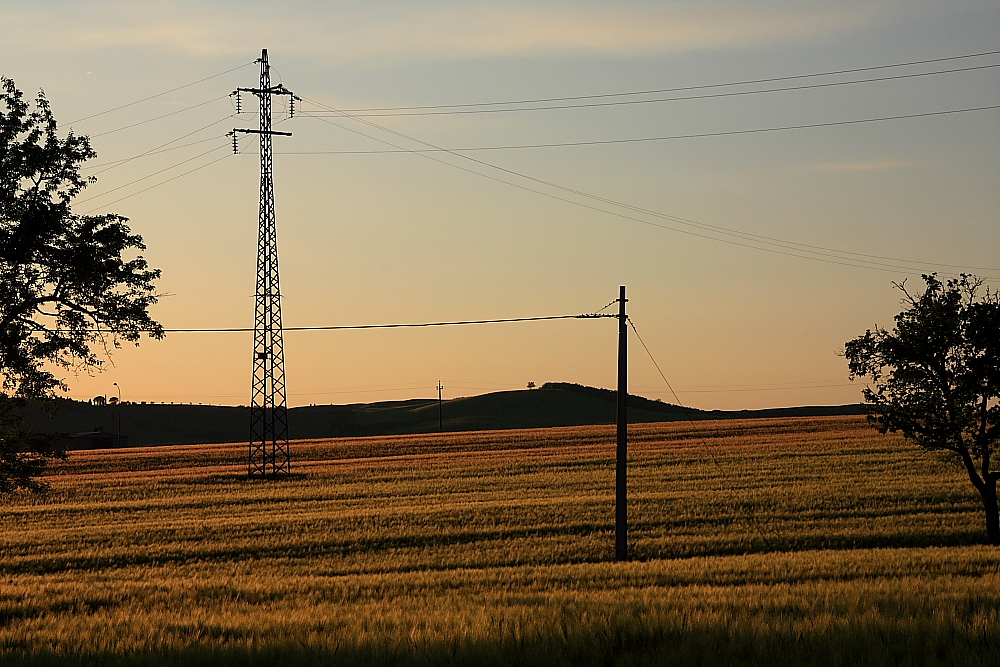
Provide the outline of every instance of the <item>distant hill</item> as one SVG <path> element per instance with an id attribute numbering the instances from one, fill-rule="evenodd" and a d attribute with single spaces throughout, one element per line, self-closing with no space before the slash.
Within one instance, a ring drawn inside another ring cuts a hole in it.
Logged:
<path id="1" fill-rule="evenodd" d="M 38 433 L 77 433 L 91 431 L 117 432 L 119 416 L 122 434 L 129 437 L 129 446 L 231 442 L 248 440 L 249 408 L 228 406 L 126 403 L 121 406 L 99 406 L 61 398 L 58 412 L 50 419 L 38 404 L 28 406 L 26 426 Z M 613 423 L 616 417 L 616 391 L 568 383 L 547 383 L 535 390 L 505 391 L 448 400 L 443 403 L 444 428 L 448 431 L 485 430 L 564 426 Z M 297 439 L 434 432 L 438 430 L 438 402 L 432 398 L 362 404 L 309 406 L 289 409 L 290 437 Z M 816 406 L 736 411 L 706 411 L 683 407 L 634 395 L 628 395 L 629 422 L 652 422 L 688 419 L 713 419 L 866 414 L 864 405 Z"/>

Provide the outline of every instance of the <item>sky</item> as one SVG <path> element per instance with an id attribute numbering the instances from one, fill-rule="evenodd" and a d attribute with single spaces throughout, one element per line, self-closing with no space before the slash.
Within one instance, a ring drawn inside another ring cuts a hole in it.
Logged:
<path id="1" fill-rule="evenodd" d="M 999 67 L 1000 54 L 955 58 L 1000 50 L 1000 4 L 974 1 L 548 2 L 62 2 L 0 4 L 0 71 L 31 97 L 43 89 L 63 130 L 89 135 L 99 156 L 84 169 L 98 178 L 76 201 L 76 213 L 121 213 L 148 246 L 143 256 L 163 272 L 153 316 L 167 328 L 252 327 L 259 173 L 256 140 L 242 136 L 235 155 L 227 131 L 257 125 L 256 101 L 245 95 L 237 116 L 231 90 L 258 85 L 257 57 L 267 47 L 274 79 L 303 98 L 294 118 L 276 101 L 275 127 L 294 136 L 274 138 L 274 176 L 284 326 L 322 326 L 566 315 L 597 311 L 627 286 L 629 313 L 649 352 L 630 334 L 630 391 L 676 403 L 652 357 L 683 404 L 709 410 L 860 402 L 862 384 L 849 381 L 842 345 L 875 325 L 890 326 L 901 305 L 895 282 L 918 288 L 922 271 L 1000 277 L 1000 109 Z M 440 379 L 446 399 L 555 381 L 615 387 L 618 324 L 612 319 L 567 320 L 444 328 L 285 332 L 289 406 L 434 397 Z M 131 401 L 248 404 L 253 342 L 247 333 L 175 333 L 117 351 L 98 373 L 64 374 L 73 399 L 121 393 Z M 814 77 L 808 75 L 945 58 L 953 60 Z M 414 154 L 428 145 L 450 148 L 523 147 Z M 524 148 L 528 146 L 658 138 L 654 141 Z M 801 77 L 734 87 L 718 84 Z M 491 103 L 586 98 L 523 104 Z"/>

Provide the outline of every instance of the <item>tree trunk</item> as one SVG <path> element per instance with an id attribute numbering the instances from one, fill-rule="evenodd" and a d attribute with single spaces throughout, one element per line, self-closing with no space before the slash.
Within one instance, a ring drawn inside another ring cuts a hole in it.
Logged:
<path id="1" fill-rule="evenodd" d="M 987 534 L 990 544 L 996 546 L 1000 546 L 1000 507 L 998 507 L 998 498 L 995 480 L 987 480 L 986 483 L 980 493 L 984 504 Z"/>

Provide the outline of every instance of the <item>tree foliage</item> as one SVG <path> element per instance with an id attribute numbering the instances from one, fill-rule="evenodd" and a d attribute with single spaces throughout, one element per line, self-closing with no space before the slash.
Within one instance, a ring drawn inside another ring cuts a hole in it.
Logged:
<path id="1" fill-rule="evenodd" d="M 944 450 L 955 454 L 984 502 L 987 532 L 991 543 L 1000 546 L 1000 514 L 997 503 L 997 483 L 1000 477 L 993 460 L 1000 440 L 1000 302 L 997 293 L 983 288 L 982 280 L 966 275 L 942 283 L 935 275 L 923 276 L 927 287 L 922 294 L 912 295 L 903 284 L 896 286 L 904 293 L 904 310 L 895 316 L 895 326 L 892 332 L 878 327 L 847 343 L 845 349 L 852 379 L 866 376 L 871 382 L 863 393 L 872 410 L 868 420 L 882 433 L 899 432 L 908 440 L 929 450 Z"/>
<path id="2" fill-rule="evenodd" d="M 51 438 L 35 435 L 22 427 L 24 399 L 10 397 L 0 394 L 0 494 L 7 494 L 19 489 L 26 489 L 34 491 L 44 490 L 48 486 L 36 478 L 45 470 L 48 459 L 64 457 L 64 453 L 51 448 Z"/>
<path id="3" fill-rule="evenodd" d="M 102 361 L 94 348 L 104 351 L 125 341 L 137 342 L 143 329 L 160 338 L 163 330 L 148 316 L 147 308 L 156 302 L 153 283 L 160 271 L 149 269 L 142 256 L 124 259 L 125 252 L 145 249 L 140 236 L 131 233 L 124 218 L 115 214 L 77 215 L 71 211 L 71 202 L 91 181 L 80 175 L 80 164 L 96 155 L 87 137 L 71 133 L 61 139 L 47 99 L 40 93 L 33 111 L 11 80 L 4 78 L 0 98 L 6 109 L 0 108 L 0 367 L 4 375 L 4 389 L 28 397 L 48 396 L 65 385 L 46 365 L 65 369 L 101 366 Z M 98 327 L 115 331 L 109 334 L 96 331 Z"/>
<path id="4" fill-rule="evenodd" d="M 161 274 L 136 253 L 145 249 L 141 237 L 130 232 L 126 218 L 114 214 L 80 215 L 72 212 L 71 201 L 95 180 L 80 175 L 81 164 L 96 155 L 87 137 L 70 133 L 61 138 L 47 98 L 40 92 L 32 108 L 10 78 L 0 78 L 0 375 L 6 400 L 0 401 L 0 439 L 4 440 L 0 460 L 0 490 L 8 482 L 22 487 L 40 468 L 18 464 L 32 459 L 33 446 L 18 428 L 16 403 L 10 397 L 45 399 L 68 387 L 56 373 L 100 368 L 104 357 L 123 342 L 137 343 L 143 330 L 156 339 L 163 336 L 162 328 L 148 315 L 148 308 L 157 301 L 153 283 Z"/>

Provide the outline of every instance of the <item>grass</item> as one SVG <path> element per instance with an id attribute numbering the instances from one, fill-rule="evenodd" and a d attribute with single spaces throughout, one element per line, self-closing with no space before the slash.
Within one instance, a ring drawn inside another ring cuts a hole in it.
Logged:
<path id="1" fill-rule="evenodd" d="M 609 426 L 295 442 L 295 479 L 273 482 L 245 481 L 245 445 L 218 445 L 76 453 L 51 471 L 48 497 L 16 496 L 0 509 L 0 664 L 23 665 L 880 665 L 997 664 L 1000 651 L 1000 550 L 986 546 L 978 501 L 958 468 L 872 431 L 857 417 L 640 424 L 630 428 L 630 499 L 633 563 L 610 563 L 613 553 L 613 428 Z"/>

